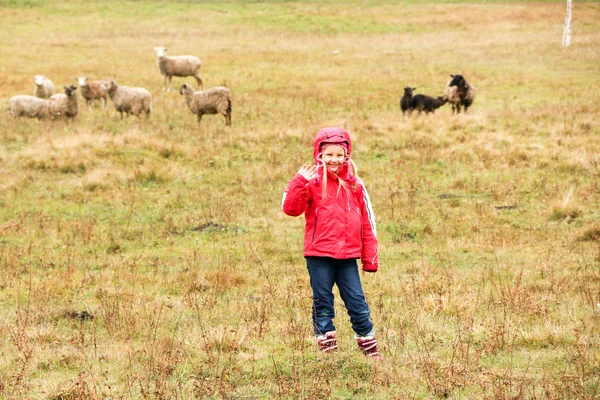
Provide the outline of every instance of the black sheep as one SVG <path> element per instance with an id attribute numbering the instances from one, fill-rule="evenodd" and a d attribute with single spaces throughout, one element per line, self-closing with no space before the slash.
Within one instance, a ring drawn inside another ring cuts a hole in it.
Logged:
<path id="1" fill-rule="evenodd" d="M 420 114 L 423 110 L 427 113 L 435 113 L 436 109 L 446 104 L 447 100 L 446 96 L 440 96 L 436 98 L 421 94 L 417 94 L 412 98 L 411 107 L 412 109 L 417 110 Z"/>
<path id="2" fill-rule="evenodd" d="M 453 112 L 459 113 L 462 105 L 466 114 L 468 108 L 472 105 L 475 97 L 475 88 L 466 81 L 462 75 L 450 75 L 452 79 L 448 83 L 446 87 L 446 97 L 452 105 Z"/>
<path id="3" fill-rule="evenodd" d="M 403 114 L 407 111 L 411 112 L 412 104 L 412 99 L 413 91 L 417 89 L 415 88 L 405 87 L 404 90 L 404 95 L 401 97 L 400 102 L 400 107 L 402 111 Z"/>

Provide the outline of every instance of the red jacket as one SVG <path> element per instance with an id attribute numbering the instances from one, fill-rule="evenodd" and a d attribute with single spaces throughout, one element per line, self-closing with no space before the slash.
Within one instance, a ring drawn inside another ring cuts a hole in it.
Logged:
<path id="1" fill-rule="evenodd" d="M 298 174 L 290 181 L 284 193 L 282 208 L 287 215 L 298 216 L 304 213 L 306 219 L 304 243 L 304 256 L 313 256 L 330 257 L 338 259 L 361 258 L 363 270 L 374 273 L 378 268 L 378 246 L 374 216 L 368 195 L 362 183 L 357 177 L 350 176 L 347 168 L 341 171 L 345 175 L 336 175 L 327 170 L 327 197 L 322 201 L 322 172 L 315 178 L 310 181 Z M 317 135 L 315 142 L 315 164 L 320 165 L 320 152 L 322 143 L 335 143 L 336 139 L 328 140 Z M 347 139 L 350 154 L 351 147 L 348 134 L 340 128 L 325 128 L 341 130 L 342 138 Z M 350 183 L 344 187 L 340 187 L 338 176 Z"/>

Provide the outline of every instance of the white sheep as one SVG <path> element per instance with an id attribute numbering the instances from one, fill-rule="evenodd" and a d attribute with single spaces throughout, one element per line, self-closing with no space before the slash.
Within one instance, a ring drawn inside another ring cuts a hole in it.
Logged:
<path id="1" fill-rule="evenodd" d="M 152 110 L 152 96 L 149 91 L 143 88 L 135 87 L 118 86 L 114 80 L 108 80 L 101 85 L 102 89 L 106 91 L 111 99 L 116 110 L 120 113 L 121 119 L 123 119 L 123 112 L 127 115 L 131 114 L 137 116 L 139 119 L 142 112 L 146 112 L 146 117 L 149 118 Z"/>
<path id="2" fill-rule="evenodd" d="M 41 119 L 46 118 L 48 114 L 49 105 L 47 100 L 39 98 L 35 96 L 25 95 L 15 95 L 9 101 L 9 112 L 14 118 L 22 116 Z"/>
<path id="3" fill-rule="evenodd" d="M 164 77 L 164 85 L 163 90 L 174 90 L 171 84 L 171 80 L 173 76 L 182 77 L 193 76 L 196 80 L 199 87 L 203 89 L 203 83 L 200 74 L 201 62 L 199 58 L 191 55 L 177 56 L 167 56 L 166 53 L 167 49 L 163 47 L 154 47 L 157 57 L 157 65 L 160 72 Z"/>
<path id="4" fill-rule="evenodd" d="M 90 81 L 85 77 L 78 77 L 78 82 L 82 96 L 85 101 L 87 107 L 91 112 L 92 108 L 91 105 L 94 100 L 99 100 L 102 108 L 104 109 L 108 100 L 108 93 L 100 87 L 106 80 L 100 80 Z"/>
<path id="5" fill-rule="evenodd" d="M 225 87 L 216 87 L 203 91 L 194 91 L 194 89 L 191 85 L 183 84 L 180 90 L 180 95 L 185 95 L 187 105 L 192 113 L 198 115 L 198 123 L 200 123 L 203 115 L 206 114 L 219 114 L 223 115 L 227 126 L 231 126 L 231 120 L 232 104 L 231 93 L 229 89 Z"/>
<path id="6" fill-rule="evenodd" d="M 66 118 L 67 120 L 72 119 L 77 116 L 79 110 L 78 99 L 75 92 L 77 88 L 73 85 L 63 87 L 65 88 L 65 93 L 54 94 L 49 100 L 49 104 L 50 114 L 53 118 L 62 117 Z"/>
<path id="7" fill-rule="evenodd" d="M 34 75 L 34 82 L 35 84 L 33 92 L 33 96 L 44 99 L 50 98 L 54 93 L 54 86 L 52 81 L 48 78 L 42 75 Z"/>

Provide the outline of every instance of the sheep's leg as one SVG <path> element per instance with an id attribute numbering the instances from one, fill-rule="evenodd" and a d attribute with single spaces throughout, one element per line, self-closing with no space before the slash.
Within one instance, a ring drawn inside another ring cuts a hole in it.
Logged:
<path id="1" fill-rule="evenodd" d="M 164 78 L 164 82 L 162 91 L 168 91 L 168 88 L 170 84 L 170 80 L 168 75 L 165 75 Z"/>
<path id="2" fill-rule="evenodd" d="M 231 115 L 232 114 L 229 113 L 225 114 L 226 126 L 231 126 Z"/>
<path id="3" fill-rule="evenodd" d="M 171 82 L 172 76 L 168 76 L 168 91 L 175 91 L 173 87 L 172 86 Z"/>
<path id="4" fill-rule="evenodd" d="M 203 115 L 202 113 L 198 113 L 198 124 L 202 123 L 201 122 L 202 117 Z"/>
<path id="5" fill-rule="evenodd" d="M 92 101 L 88 99 L 86 99 L 86 106 L 87 104 L 88 111 L 92 111 L 91 103 Z"/>
<path id="6" fill-rule="evenodd" d="M 201 77 L 198 75 L 194 75 L 194 79 L 195 78 L 200 89 L 201 90 L 203 90 L 203 83 Z"/>

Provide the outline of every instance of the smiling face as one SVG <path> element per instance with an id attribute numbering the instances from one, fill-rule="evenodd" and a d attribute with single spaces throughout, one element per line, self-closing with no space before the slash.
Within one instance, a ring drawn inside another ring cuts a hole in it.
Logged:
<path id="1" fill-rule="evenodd" d="M 343 165 L 345 157 L 345 151 L 343 147 L 338 145 L 327 145 L 323 151 L 322 156 L 322 160 L 327 169 L 336 174 L 341 166 Z"/>

